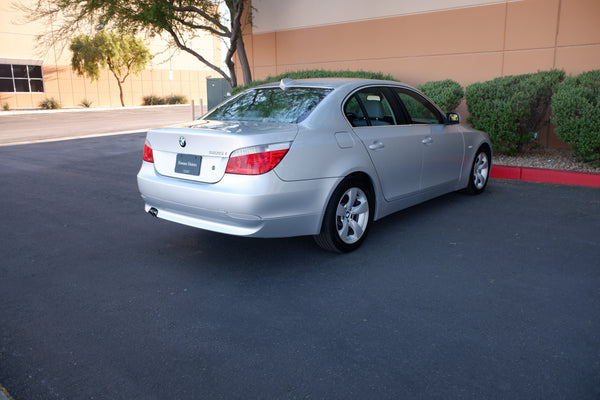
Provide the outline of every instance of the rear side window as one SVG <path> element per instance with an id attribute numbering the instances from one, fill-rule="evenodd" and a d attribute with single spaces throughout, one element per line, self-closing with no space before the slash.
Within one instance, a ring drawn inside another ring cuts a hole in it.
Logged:
<path id="1" fill-rule="evenodd" d="M 385 95 L 384 91 L 379 88 L 367 88 L 355 93 L 346 103 L 344 107 L 344 112 L 351 125 L 355 127 L 364 126 L 373 126 L 396 125 L 396 119 L 392 110 L 390 103 Z"/>
<path id="2" fill-rule="evenodd" d="M 264 88 L 247 91 L 238 96 L 214 110 L 203 119 L 210 120 L 239 121 L 253 121 L 279 123 L 297 123 L 305 119 L 332 89 L 318 88 L 291 88 L 284 90 L 277 88 Z"/>

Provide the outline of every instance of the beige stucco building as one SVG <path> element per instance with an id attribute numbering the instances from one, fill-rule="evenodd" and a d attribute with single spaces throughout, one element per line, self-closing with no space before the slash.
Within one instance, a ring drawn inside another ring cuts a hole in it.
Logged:
<path id="1" fill-rule="evenodd" d="M 403 82 L 414 85 L 434 80 L 453 79 L 465 86 L 475 82 L 488 80 L 501 76 L 527 73 L 556 68 L 565 70 L 569 76 L 600 67 L 600 0 L 321 0 L 252 0 L 256 11 L 254 15 L 254 26 L 247 29 L 245 38 L 254 78 L 261 78 L 299 69 L 359 69 L 386 73 Z M 551 127 L 541 132 L 540 144 L 552 146 L 565 145 L 553 135 Z M 465 112 L 465 105 L 458 111 Z"/>
<path id="2" fill-rule="evenodd" d="M 500 76 L 560 68 L 571 74 L 600 68 L 600 0 L 266 0 L 253 0 L 253 25 L 245 28 L 245 42 L 253 76 L 259 79 L 291 70 L 320 68 L 325 69 L 361 69 L 387 73 L 404 82 L 415 85 L 429 81 L 451 78 L 464 85 Z M 48 28 L 39 24 L 21 24 L 25 17 L 11 6 L 12 0 L 0 0 L 0 65 L 16 65 L 21 74 L 30 66 L 26 92 L 24 78 L 13 78 L 15 87 L 0 84 L 0 104 L 7 104 L 12 108 L 35 107 L 46 97 L 55 97 L 65 107 L 78 106 L 85 98 L 95 106 L 119 105 L 118 90 L 114 79 L 106 72 L 105 77 L 94 83 L 73 73 L 70 67 L 70 52 L 53 47 L 41 53 L 36 50 L 35 35 Z M 179 52 L 171 60 L 162 52 L 165 43 L 156 39 L 149 43 L 155 57 L 148 69 L 138 77 L 132 76 L 126 81 L 126 105 L 140 105 L 144 95 L 182 94 L 191 99 L 206 99 L 206 77 L 220 77 L 191 56 Z M 213 61 L 221 59 L 221 42 L 215 38 L 205 37 L 193 45 L 195 49 Z"/>
<path id="3" fill-rule="evenodd" d="M 398 0 L 301 0 L 252 0 L 255 7 L 254 24 L 246 39 L 255 78 L 261 78 L 290 70 L 319 68 L 332 69 L 363 69 L 387 73 L 404 82 L 415 85 L 428 81 L 452 78 L 464 84 L 491 79 L 498 76 L 526 73 L 558 68 L 572 74 L 600 68 L 600 0 L 422 0 L 418 1 Z"/>
<path id="4" fill-rule="evenodd" d="M 36 39 L 37 35 L 52 29 L 41 22 L 26 22 L 26 15 L 13 5 L 14 0 L 0 0 L 0 106 L 8 105 L 11 109 L 38 107 L 40 102 L 48 98 L 54 98 L 64 107 L 79 107 L 84 100 L 91 102 L 93 107 L 100 106 L 120 106 L 119 91 L 115 78 L 107 70 L 99 81 L 92 82 L 86 77 L 79 76 L 73 72 L 70 66 L 71 53 L 69 49 L 58 44 L 48 48 L 40 48 Z M 206 79 L 210 77 L 217 78 L 218 74 L 187 53 L 167 50 L 165 40 L 155 38 L 145 40 L 154 57 L 146 69 L 138 76 L 129 76 L 124 85 L 124 98 L 126 106 L 136 106 L 142 104 L 144 96 L 151 95 L 163 96 L 176 95 L 184 95 L 190 100 L 194 99 L 198 105 L 200 99 L 206 106 Z M 193 43 L 194 48 L 212 62 L 221 63 L 221 43 L 219 39 L 207 35 L 199 39 L 195 39 Z M 23 0 L 21 4 L 34 4 L 36 0 Z M 83 33 L 93 34 L 95 30 L 90 26 L 90 31 Z"/>

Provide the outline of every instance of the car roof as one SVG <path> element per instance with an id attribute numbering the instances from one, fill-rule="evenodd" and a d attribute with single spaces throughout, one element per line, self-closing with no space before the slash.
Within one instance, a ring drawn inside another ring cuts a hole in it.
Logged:
<path id="1" fill-rule="evenodd" d="M 283 87 L 289 88 L 290 87 L 304 87 L 327 88 L 338 89 L 344 87 L 352 88 L 370 85 L 392 85 L 404 87 L 408 87 L 408 86 L 396 81 L 381 80 L 350 78 L 310 78 L 308 79 L 283 79 L 280 81 L 257 86 L 256 88 Z"/>

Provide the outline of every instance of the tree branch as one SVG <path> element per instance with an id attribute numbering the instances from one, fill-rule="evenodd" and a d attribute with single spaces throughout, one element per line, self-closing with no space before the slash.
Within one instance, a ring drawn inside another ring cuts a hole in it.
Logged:
<path id="1" fill-rule="evenodd" d="M 232 87 L 234 87 L 232 78 L 230 77 L 220 68 L 207 60 L 198 53 L 184 44 L 182 42 L 175 31 L 171 28 L 167 28 L 166 31 L 170 34 L 174 41 L 177 47 L 182 50 L 187 52 L 195 57 L 200 61 L 223 76 Z"/>
<path id="2" fill-rule="evenodd" d="M 228 28 L 219 21 L 218 16 L 212 15 L 204 10 L 194 6 L 176 6 L 172 3 L 166 0 L 158 0 L 160 1 L 172 10 L 174 11 L 183 13 L 188 12 L 193 12 L 199 15 L 203 18 L 212 23 L 224 32 L 228 34 L 231 33 Z"/>

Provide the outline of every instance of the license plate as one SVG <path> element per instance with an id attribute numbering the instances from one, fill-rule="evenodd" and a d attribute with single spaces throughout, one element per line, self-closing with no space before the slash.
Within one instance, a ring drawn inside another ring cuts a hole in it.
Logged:
<path id="1" fill-rule="evenodd" d="M 185 174 L 198 176 L 200 174 L 201 156 L 192 155 L 186 154 L 177 154 L 176 161 L 175 172 Z"/>

